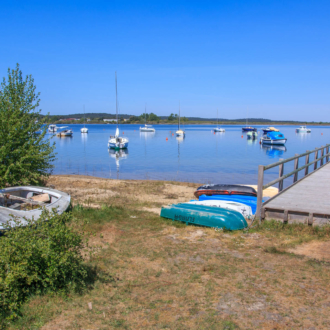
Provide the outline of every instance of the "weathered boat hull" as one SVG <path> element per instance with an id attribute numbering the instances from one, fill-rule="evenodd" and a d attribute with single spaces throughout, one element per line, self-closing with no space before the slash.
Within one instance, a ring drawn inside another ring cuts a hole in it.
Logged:
<path id="1" fill-rule="evenodd" d="M 189 204 L 175 204 L 165 207 L 163 207 L 160 214 L 162 217 L 191 224 L 215 228 L 224 228 L 228 230 L 238 230 L 243 229 L 247 227 L 247 223 L 245 219 L 242 214 L 236 211 L 225 209 L 206 206 Z"/>
<path id="2" fill-rule="evenodd" d="M 64 192 L 53 189 L 43 187 L 31 186 L 20 186 L 18 187 L 14 187 L 2 189 L 0 190 L 0 194 L 9 194 L 12 196 L 27 199 L 27 200 L 33 196 L 44 194 L 48 194 L 50 198 L 50 203 L 48 204 L 40 205 L 40 208 L 31 210 L 24 210 L 12 209 L 8 207 L 0 206 L 0 230 L 4 230 L 3 224 L 8 221 L 14 226 L 14 222 L 12 222 L 12 216 L 17 217 L 20 219 L 23 226 L 28 222 L 22 218 L 25 218 L 31 220 L 32 218 L 37 219 L 41 215 L 43 208 L 50 210 L 55 209 L 59 215 L 60 214 L 66 211 L 70 205 L 71 199 L 70 195 Z"/>
<path id="3" fill-rule="evenodd" d="M 252 211 L 251 207 L 245 204 L 231 201 L 215 200 L 208 200 L 200 201 L 192 200 L 189 202 L 185 204 L 187 204 L 202 205 L 211 207 L 215 207 L 219 208 L 228 209 L 236 211 L 240 213 L 245 217 L 243 218 L 248 218 L 248 219 L 252 217 Z"/>
<path id="4" fill-rule="evenodd" d="M 252 211 L 253 215 L 254 214 L 256 213 L 257 201 L 257 197 L 252 196 L 238 195 L 212 195 L 214 196 L 201 195 L 199 198 L 200 201 L 211 200 L 217 200 L 230 201 L 235 202 L 242 203 L 251 207 Z"/>

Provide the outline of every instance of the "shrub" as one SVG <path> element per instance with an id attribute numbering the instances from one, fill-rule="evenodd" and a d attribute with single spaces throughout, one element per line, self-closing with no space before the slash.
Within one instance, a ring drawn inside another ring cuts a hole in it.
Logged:
<path id="1" fill-rule="evenodd" d="M 30 295 L 48 292 L 67 292 L 71 290 L 82 290 L 85 286 L 85 281 L 87 273 L 81 252 L 84 245 L 81 235 L 67 225 L 72 219 L 70 212 L 59 215 L 54 211 L 50 212 L 45 210 L 38 220 L 27 220 L 28 224 L 24 227 L 19 226 L 22 222 L 18 219 L 14 219 L 6 224 L 8 230 L 0 238 L 0 315 L 4 321 L 15 318 L 18 314 L 21 306 Z"/>

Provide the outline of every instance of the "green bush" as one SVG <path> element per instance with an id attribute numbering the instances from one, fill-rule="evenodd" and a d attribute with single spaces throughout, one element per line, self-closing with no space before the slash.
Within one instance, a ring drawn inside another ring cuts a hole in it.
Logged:
<path id="1" fill-rule="evenodd" d="M 20 220 L 16 219 L 7 224 L 7 230 L 0 238 L 0 316 L 3 321 L 15 318 L 18 314 L 21 306 L 30 295 L 48 292 L 61 292 L 65 293 L 71 290 L 82 290 L 85 286 L 85 279 L 88 277 L 81 252 L 84 247 L 82 236 L 66 224 L 71 221 L 72 217 L 70 213 L 58 215 L 55 211 L 51 212 L 44 210 L 39 219 L 34 221 L 28 220 L 28 225 L 24 227 L 20 226 L 14 228 L 13 224 L 20 225 Z"/>

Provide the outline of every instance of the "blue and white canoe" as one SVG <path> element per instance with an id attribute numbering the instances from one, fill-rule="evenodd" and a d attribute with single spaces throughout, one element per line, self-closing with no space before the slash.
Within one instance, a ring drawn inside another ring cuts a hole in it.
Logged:
<path id="1" fill-rule="evenodd" d="M 181 204 L 175 204 L 167 206 L 162 208 L 160 215 L 162 217 L 191 224 L 215 228 L 224 228 L 228 230 L 238 230 L 246 228 L 248 226 L 246 221 L 242 214 L 236 211 L 232 210 L 214 207 L 210 206 L 198 205 L 185 203 Z"/>
<path id="2" fill-rule="evenodd" d="M 249 206 L 245 204 L 237 202 L 220 200 L 208 200 L 200 201 L 192 200 L 189 202 L 184 204 L 186 204 L 202 205 L 207 206 L 221 208 L 228 209 L 236 211 L 240 213 L 244 216 L 244 218 L 250 219 L 253 215 L 251 206 Z"/>
<path id="3" fill-rule="evenodd" d="M 257 197 L 252 196 L 238 195 L 214 195 L 212 196 L 202 195 L 198 197 L 200 201 L 212 200 L 229 201 L 241 203 L 251 207 L 252 211 L 252 215 L 256 213 L 257 203 Z"/>

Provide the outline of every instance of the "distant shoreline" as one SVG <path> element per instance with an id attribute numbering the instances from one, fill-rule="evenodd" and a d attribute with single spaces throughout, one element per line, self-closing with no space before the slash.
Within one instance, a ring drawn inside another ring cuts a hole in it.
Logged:
<path id="1" fill-rule="evenodd" d="M 252 122 L 247 124 L 249 126 L 253 126 L 257 125 L 258 126 L 268 127 L 277 126 L 330 126 L 330 123 L 308 123 L 294 122 L 289 124 L 287 123 L 280 123 L 282 122 L 276 123 L 273 122 L 269 123 L 264 123 Z M 193 125 L 201 125 L 205 126 L 207 125 L 224 126 L 239 126 L 243 127 L 247 125 L 245 123 L 223 123 L 219 124 L 212 122 L 186 122 L 181 124 L 182 126 Z M 55 122 L 47 123 L 47 125 L 52 124 L 62 125 L 66 124 L 67 125 L 83 125 L 83 123 L 65 123 L 67 122 Z M 155 123 L 151 122 L 147 124 L 150 125 L 156 126 L 160 125 L 177 126 L 177 123 Z M 85 123 L 85 125 L 111 125 L 115 126 L 117 123 L 107 123 L 101 122 L 97 123 Z M 119 125 L 144 125 L 144 123 L 130 123 L 120 122 Z"/>

